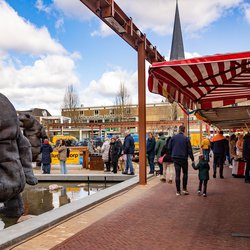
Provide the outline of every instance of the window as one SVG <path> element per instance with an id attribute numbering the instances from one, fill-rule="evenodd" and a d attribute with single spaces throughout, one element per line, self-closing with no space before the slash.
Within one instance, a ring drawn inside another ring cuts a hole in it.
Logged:
<path id="1" fill-rule="evenodd" d="M 99 115 L 99 110 L 94 110 L 94 115 L 96 115 L 94 116 Z"/>
<path id="2" fill-rule="evenodd" d="M 80 111 L 80 115 L 84 115 L 84 111 Z"/>
<path id="3" fill-rule="evenodd" d="M 113 115 L 114 113 L 114 109 L 110 109 L 109 112 L 110 115 Z"/>

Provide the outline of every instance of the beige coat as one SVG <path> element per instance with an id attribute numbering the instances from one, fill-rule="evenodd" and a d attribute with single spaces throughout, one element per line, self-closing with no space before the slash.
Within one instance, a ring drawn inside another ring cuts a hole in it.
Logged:
<path id="1" fill-rule="evenodd" d="M 63 146 L 60 146 L 57 148 L 58 152 L 58 156 L 59 160 L 64 161 L 66 161 L 67 157 L 67 148 L 64 144 Z"/>

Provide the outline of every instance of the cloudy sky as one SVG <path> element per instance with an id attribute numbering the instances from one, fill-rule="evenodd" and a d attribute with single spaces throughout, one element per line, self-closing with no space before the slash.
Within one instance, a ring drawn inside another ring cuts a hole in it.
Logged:
<path id="1" fill-rule="evenodd" d="M 80 104 L 87 106 L 113 105 L 121 82 L 126 84 L 133 103 L 137 103 L 137 55 L 135 51 L 115 34 L 95 16 L 78 0 L 0 0 L 0 91 L 7 96 L 18 110 L 22 110 L 34 108 L 46 108 L 54 115 L 59 115 L 63 103 L 63 99 L 67 86 L 73 84 L 79 95 Z M 250 37 L 250 0 L 179 0 L 179 6 L 186 57 L 232 52 L 249 51 Z M 151 41 L 164 56 L 169 57 L 172 35 L 175 6 L 175 0 L 116 0 L 116 2 L 143 32 L 147 34 L 147 38 Z M 158 95 L 147 93 L 147 103 L 159 102 L 163 99 Z"/>

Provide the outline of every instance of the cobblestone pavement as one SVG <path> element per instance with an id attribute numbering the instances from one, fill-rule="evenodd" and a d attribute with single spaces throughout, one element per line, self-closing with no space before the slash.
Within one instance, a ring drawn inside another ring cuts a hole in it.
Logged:
<path id="1" fill-rule="evenodd" d="M 143 192 L 134 199 L 129 199 L 130 190 L 127 194 L 127 202 L 109 214 L 74 235 L 53 248 L 53 250 L 63 249 L 89 249 L 93 250 L 98 249 L 152 249 L 224 249 L 250 249 L 250 238 L 236 237 L 232 237 L 232 233 L 241 233 L 250 234 L 250 184 L 245 184 L 243 179 L 232 178 L 230 173 L 231 169 L 225 168 L 225 179 L 211 179 L 208 184 L 208 197 L 201 197 L 196 194 L 198 182 L 197 173 L 193 170 L 189 169 L 189 189 L 190 195 L 184 196 L 175 196 L 175 184 L 160 183 L 159 178 L 155 177 L 157 184 L 148 189 L 147 192 Z"/>

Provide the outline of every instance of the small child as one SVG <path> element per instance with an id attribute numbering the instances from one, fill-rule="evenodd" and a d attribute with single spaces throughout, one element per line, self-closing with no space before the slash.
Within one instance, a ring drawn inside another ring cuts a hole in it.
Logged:
<path id="1" fill-rule="evenodd" d="M 192 165 L 192 166 L 195 170 L 199 170 L 199 175 L 198 173 L 199 179 L 199 184 L 198 191 L 198 195 L 201 195 L 202 187 L 202 183 L 203 185 L 203 197 L 206 197 L 207 195 L 207 185 L 209 178 L 209 173 L 210 167 L 208 163 L 209 162 L 205 160 L 203 155 L 200 155 L 199 158 L 199 162 L 195 167 L 195 164 Z"/>

